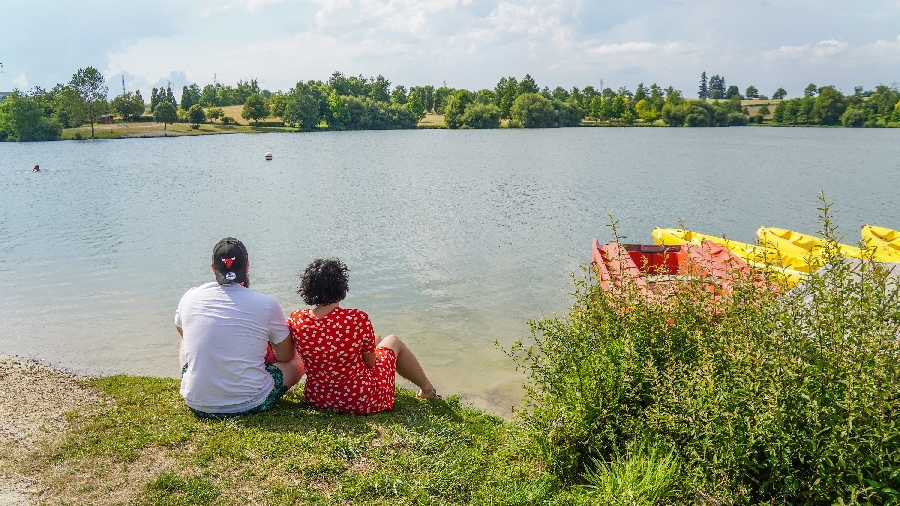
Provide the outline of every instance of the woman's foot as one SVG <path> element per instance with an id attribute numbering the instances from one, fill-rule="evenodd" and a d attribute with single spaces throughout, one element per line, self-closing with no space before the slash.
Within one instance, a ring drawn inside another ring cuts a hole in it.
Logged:
<path id="1" fill-rule="evenodd" d="M 418 398 L 436 400 L 442 399 L 442 397 L 438 394 L 433 386 L 426 389 L 420 389 L 417 395 Z"/>

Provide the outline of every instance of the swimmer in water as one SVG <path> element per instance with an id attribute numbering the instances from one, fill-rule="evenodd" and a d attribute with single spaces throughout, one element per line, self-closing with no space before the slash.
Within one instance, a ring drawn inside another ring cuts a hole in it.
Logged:
<path id="1" fill-rule="evenodd" d="M 40 172 L 41 170 L 39 166 L 40 165 L 35 165 L 32 171 L 35 172 Z"/>

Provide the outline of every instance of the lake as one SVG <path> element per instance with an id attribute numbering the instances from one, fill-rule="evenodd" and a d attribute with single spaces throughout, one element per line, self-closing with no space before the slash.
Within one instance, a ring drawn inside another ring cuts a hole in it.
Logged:
<path id="1" fill-rule="evenodd" d="M 540 130 L 279 133 L 20 144 L 0 143 L 0 352 L 32 358 L 87 374 L 121 373 L 177 377 L 177 340 L 172 315 L 186 289 L 213 280 L 209 267 L 212 246 L 225 235 L 240 238 L 250 250 L 252 288 L 275 297 L 287 313 L 304 306 L 297 292 L 299 272 L 314 258 L 337 256 L 351 267 L 350 294 L 343 305 L 368 311 L 379 334 L 397 334 L 410 345 L 442 395 L 458 394 L 473 405 L 505 416 L 520 401 L 524 376 L 493 342 L 505 347 L 529 333 L 527 321 L 569 308 L 573 273 L 581 278 L 592 239 L 611 240 L 608 214 L 614 215 L 625 241 L 650 243 L 653 227 L 676 227 L 681 219 L 690 229 L 750 242 L 761 225 L 813 232 L 819 230 L 817 193 L 823 189 L 834 203 L 834 221 L 849 242 L 856 243 L 863 223 L 900 229 L 900 129 L 748 128 L 583 128 Z M 44 171 L 29 172 L 38 163 Z"/>

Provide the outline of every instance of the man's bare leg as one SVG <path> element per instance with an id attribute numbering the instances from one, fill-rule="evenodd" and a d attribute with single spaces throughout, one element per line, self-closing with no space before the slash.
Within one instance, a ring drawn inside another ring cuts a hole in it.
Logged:
<path id="1" fill-rule="evenodd" d="M 290 388 L 298 383 L 305 373 L 305 367 L 299 354 L 295 354 L 291 360 L 287 362 L 274 362 L 273 365 L 281 370 L 283 375 L 283 382 L 286 387 Z"/>

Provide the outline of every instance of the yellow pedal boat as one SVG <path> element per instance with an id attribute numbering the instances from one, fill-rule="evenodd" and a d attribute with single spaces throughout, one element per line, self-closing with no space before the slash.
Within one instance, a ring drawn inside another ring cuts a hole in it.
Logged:
<path id="1" fill-rule="evenodd" d="M 759 269 L 766 269 L 782 274 L 785 284 L 790 287 L 794 286 L 806 278 L 810 270 L 803 257 L 797 256 L 756 245 L 731 240 L 720 237 L 699 233 L 687 230 L 670 228 L 654 228 L 653 233 L 653 239 L 656 244 L 675 245 L 684 243 L 699 245 L 705 240 L 714 242 L 721 245 L 751 265 Z"/>
<path id="2" fill-rule="evenodd" d="M 823 238 L 780 228 L 758 227 L 757 236 L 761 245 L 778 250 L 783 253 L 801 257 L 808 262 L 812 261 L 821 265 L 821 258 L 826 242 Z M 852 258 L 863 258 L 865 252 L 857 247 L 845 244 L 838 244 L 839 251 L 842 256 Z"/>
<path id="3" fill-rule="evenodd" d="M 900 262 L 900 232 L 887 228 L 868 225 L 863 226 L 861 232 L 862 238 L 868 247 L 875 248 L 875 258 L 883 261 Z"/>

